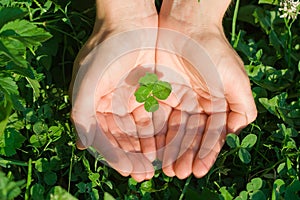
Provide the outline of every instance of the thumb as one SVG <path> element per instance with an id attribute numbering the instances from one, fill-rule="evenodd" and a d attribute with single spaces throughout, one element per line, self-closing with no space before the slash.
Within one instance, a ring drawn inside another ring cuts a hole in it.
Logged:
<path id="1" fill-rule="evenodd" d="M 83 144 L 85 144 L 85 140 L 84 142 L 82 141 L 81 140 L 82 137 L 78 137 L 76 141 L 76 145 L 79 150 L 84 150 L 88 148 L 88 147 Z"/>
<path id="2" fill-rule="evenodd" d="M 86 120 L 83 118 L 78 117 L 74 118 L 74 114 L 72 120 L 72 121 L 75 127 L 75 131 L 77 136 L 76 145 L 78 149 L 83 150 L 88 148 L 93 143 L 96 132 L 97 126 L 97 121 L 92 118 L 86 117 L 90 120 Z"/>
<path id="3" fill-rule="evenodd" d="M 245 71 L 241 67 L 237 67 L 236 73 L 230 75 L 231 79 L 224 84 L 225 94 L 226 99 L 228 103 L 230 112 L 228 113 L 227 129 L 229 133 L 236 133 L 238 132 L 256 119 L 257 115 L 257 111 L 256 107 L 252 93 L 249 79 Z M 231 78 L 235 76 L 237 78 Z"/>
<path id="4" fill-rule="evenodd" d="M 246 113 L 241 113 L 233 112 L 234 111 L 230 112 L 228 116 L 227 129 L 228 133 L 237 133 L 237 134 L 250 123 L 255 120 L 249 120 L 248 114 Z"/>
<path id="5" fill-rule="evenodd" d="M 244 79 L 240 81 L 240 83 L 234 83 L 230 89 L 231 91 L 232 92 L 225 94 L 229 107 L 230 112 L 229 112 L 227 120 L 227 131 L 230 133 L 236 133 L 240 131 L 244 128 L 249 124 L 254 121 L 257 115 L 257 112 L 254 100 L 252 94 L 250 84 L 248 78 L 244 78 Z"/>

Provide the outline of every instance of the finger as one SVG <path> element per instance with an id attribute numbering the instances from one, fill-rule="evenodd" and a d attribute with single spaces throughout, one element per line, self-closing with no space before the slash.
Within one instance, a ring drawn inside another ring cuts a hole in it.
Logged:
<path id="1" fill-rule="evenodd" d="M 95 116 L 93 116 L 93 112 L 92 111 L 91 106 L 86 106 L 89 108 L 83 109 L 83 108 L 79 106 L 78 102 L 76 102 L 76 106 L 73 107 L 71 113 L 71 120 L 75 127 L 75 131 L 78 137 L 76 143 L 77 147 L 82 150 L 88 148 L 93 142 L 95 136 L 96 130 L 95 130 L 97 122 Z"/>
<path id="2" fill-rule="evenodd" d="M 139 128 L 140 131 L 143 130 L 140 126 L 138 128 L 133 114 L 134 113 L 130 114 L 132 107 L 138 106 L 138 102 L 134 101 L 133 103 L 132 100 L 134 91 L 134 87 L 129 85 L 128 84 L 131 79 L 133 79 L 133 75 L 130 76 L 126 76 L 127 78 L 125 79 L 126 84 L 116 89 L 114 93 L 113 92 L 112 105 L 112 112 L 115 113 L 115 117 L 117 124 L 123 133 L 127 134 L 129 139 L 134 147 L 136 152 L 140 152 L 141 151 L 141 147 L 139 137 L 140 137 L 137 129 Z M 139 70 L 144 70 L 144 68 L 139 68 Z M 144 118 L 140 119 L 144 121 Z M 143 131 L 146 132 L 148 131 Z M 148 133 L 143 133 L 146 134 Z"/>
<path id="3" fill-rule="evenodd" d="M 76 128 L 77 128 L 77 126 L 79 125 L 75 124 L 75 122 L 72 117 L 70 118 L 72 123 L 75 125 L 75 129 L 74 130 L 76 134 L 77 138 L 76 139 L 76 147 L 80 150 L 84 150 L 88 148 L 82 141 L 82 138 L 86 144 L 86 140 L 87 140 L 85 135 L 83 134 L 79 135 L 79 134 Z"/>
<path id="4" fill-rule="evenodd" d="M 141 149 L 143 153 L 148 159 L 151 163 L 152 162 L 156 159 L 156 144 L 155 137 L 151 137 L 149 138 L 140 138 L 140 141 Z"/>
<path id="5" fill-rule="evenodd" d="M 111 134 L 105 134 L 108 133 L 108 129 L 107 124 L 105 118 L 102 114 L 98 113 L 97 112 L 96 116 L 98 124 L 102 127 L 101 128 L 106 136 L 110 142 L 111 143 L 116 147 L 118 147 L 118 144 L 115 139 Z M 81 137 L 78 137 L 76 141 L 76 145 L 78 149 L 83 150 L 87 149 L 87 148 L 84 144 L 84 142 L 82 142 L 82 138 L 85 142 L 86 139 L 85 138 L 84 140 L 85 136 L 81 135 Z"/>
<path id="6" fill-rule="evenodd" d="M 76 147 L 80 150 L 84 150 L 88 147 L 84 146 L 84 145 L 81 141 L 81 139 L 79 138 L 77 138 L 76 143 Z"/>
<path id="7" fill-rule="evenodd" d="M 118 119 L 116 120 L 114 115 L 112 114 L 107 114 L 106 118 L 106 122 L 108 127 L 109 132 L 106 134 L 111 134 L 115 139 L 121 148 L 125 151 L 130 152 L 134 152 L 136 151 L 134 145 L 127 134 L 122 131 L 118 125 L 120 123 L 117 123 Z"/>
<path id="8" fill-rule="evenodd" d="M 118 143 L 113 136 L 109 131 L 108 125 L 106 119 L 105 115 L 106 116 L 108 115 L 97 112 L 96 115 L 97 121 L 107 138 L 113 146 L 118 147 L 119 147 L 119 144 Z"/>
<path id="9" fill-rule="evenodd" d="M 160 109 L 153 113 L 153 120 L 154 128 L 155 132 L 156 148 L 157 159 L 162 161 L 165 144 L 165 139 L 168 126 L 168 122 L 172 109 L 173 108 L 168 105 L 163 103 L 161 103 L 159 108 Z"/>
<path id="10" fill-rule="evenodd" d="M 156 112 L 153 113 L 152 122 L 153 120 L 154 131 L 154 135 L 164 132 L 167 128 L 169 116 L 170 116 L 172 109 L 169 105 L 164 103 L 160 103 L 159 108 Z"/>
<path id="11" fill-rule="evenodd" d="M 89 118 L 92 120 L 88 121 L 77 118 L 76 117 L 76 121 L 73 117 L 72 120 L 75 126 L 75 131 L 77 136 L 76 143 L 77 148 L 81 150 L 87 149 L 93 143 L 95 136 L 96 132 L 97 122 L 98 121 L 94 120 L 94 117 Z"/>
<path id="12" fill-rule="evenodd" d="M 151 163 L 143 154 L 137 153 L 132 153 L 128 152 L 127 154 L 133 164 L 133 169 L 131 175 L 132 178 L 134 179 L 138 182 L 142 182 L 142 181 L 151 179 L 154 175 L 154 169 Z"/>
<path id="13" fill-rule="evenodd" d="M 156 153 L 157 155 L 157 159 L 161 161 L 163 161 L 164 149 L 166 142 L 166 138 L 167 126 L 165 126 L 165 128 L 159 133 L 155 136 L 156 145 L 157 153 Z"/>
<path id="14" fill-rule="evenodd" d="M 155 160 L 156 158 L 156 146 L 154 134 L 154 127 L 152 121 L 152 113 L 147 112 L 142 105 L 132 112 L 137 129 L 139 141 L 140 141 L 141 149 L 144 154 L 151 162 Z"/>
<path id="15" fill-rule="evenodd" d="M 180 179 L 184 179 L 188 177 L 192 172 L 192 168 L 194 159 L 198 151 L 203 132 L 204 132 L 207 116 L 204 114 L 197 114 L 189 117 L 189 119 L 187 123 L 186 132 L 180 147 L 179 157 L 176 162 L 175 166 L 175 170 L 176 176 Z"/>
<path id="16" fill-rule="evenodd" d="M 114 128 L 118 127 L 118 128 L 123 135 L 127 135 L 128 141 L 129 139 L 132 144 L 132 146 L 136 149 L 134 150 L 139 152 L 141 150 L 140 145 L 138 138 L 137 133 L 135 122 L 133 117 L 129 112 L 128 103 L 125 99 L 129 100 L 128 99 L 130 95 L 130 91 L 128 91 L 133 89 L 128 89 L 121 87 L 123 88 L 117 88 L 114 93 L 111 93 L 100 98 L 97 108 L 98 113 L 113 113 L 113 118 L 114 119 L 110 118 L 111 123 L 114 122 Z M 110 127 L 110 125 L 107 126 Z"/>
<path id="17" fill-rule="evenodd" d="M 180 146 L 182 140 L 185 133 L 186 122 L 187 122 L 188 117 L 187 113 L 182 112 L 177 110 L 174 110 L 170 116 L 166 138 L 166 144 L 163 157 L 163 164 L 162 162 L 163 167 L 163 171 L 167 176 L 171 177 L 175 176 L 174 165 L 175 162 L 178 157 L 179 149 L 181 148 L 177 148 Z"/>
<path id="18" fill-rule="evenodd" d="M 196 177 L 200 178 L 204 176 L 210 169 L 214 163 L 225 141 L 226 133 L 226 113 L 215 113 L 207 118 L 206 126 L 201 142 L 200 148 L 198 153 L 194 160 L 193 167 L 193 173 Z"/>
<path id="19" fill-rule="evenodd" d="M 105 136 L 109 134 L 108 132 L 104 133 L 104 131 L 98 126 L 96 127 L 97 131 L 95 135 L 95 138 L 92 145 L 106 160 L 108 164 L 122 175 L 127 176 L 131 174 L 133 169 L 133 166 L 131 161 L 127 156 L 125 152 L 117 146 L 115 146 L 110 142 L 113 140 L 110 140 Z"/>
<path id="20" fill-rule="evenodd" d="M 225 66 L 232 66 L 230 67 L 224 67 L 222 76 L 224 77 L 224 81 L 225 96 L 227 101 L 229 105 L 230 113 L 229 113 L 227 125 L 228 131 L 233 133 L 238 131 L 246 126 L 253 121 L 254 121 L 257 115 L 257 111 L 252 93 L 249 79 L 243 67 L 243 63 L 237 57 L 235 63 L 232 59 L 228 60 L 225 60 L 223 64 Z M 239 77 L 233 80 L 231 77 Z M 227 70 L 224 69 L 227 68 Z"/>
<path id="21" fill-rule="evenodd" d="M 113 93 L 111 103 L 112 107 L 112 111 L 110 112 L 114 113 L 115 119 L 116 117 L 116 122 L 117 124 L 123 132 L 129 134 L 127 135 L 137 136 L 137 131 L 135 122 L 133 117 L 130 113 L 129 107 L 130 105 L 130 99 L 132 96 L 134 89 L 133 87 L 121 87 L 116 89 Z"/>
<path id="22" fill-rule="evenodd" d="M 243 128 L 247 126 L 250 123 L 254 121 L 257 115 L 257 111 L 256 108 L 250 88 L 250 86 L 249 85 L 247 89 L 247 86 L 242 93 L 241 91 L 239 98 L 236 97 L 236 93 L 239 93 L 237 90 L 237 92 L 233 94 L 229 94 L 227 95 L 227 99 L 229 103 L 230 113 L 229 111 L 227 126 L 229 134 L 230 133 L 234 133 L 238 132 Z M 242 90 L 241 88 L 238 90 Z"/>
<path id="23" fill-rule="evenodd" d="M 139 139 L 134 122 L 134 119 L 132 115 L 128 113 L 124 116 L 121 117 L 117 115 L 113 115 L 114 120 L 116 123 L 116 124 L 122 133 L 122 134 L 127 135 L 127 137 L 129 140 L 132 146 L 135 150 L 135 152 L 139 152 L 141 151 L 141 147 Z"/>

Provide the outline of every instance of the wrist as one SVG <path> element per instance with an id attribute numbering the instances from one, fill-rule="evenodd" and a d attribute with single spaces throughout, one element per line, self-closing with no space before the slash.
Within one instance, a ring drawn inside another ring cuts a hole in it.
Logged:
<path id="1" fill-rule="evenodd" d="M 105 20 L 114 23 L 121 21 L 132 20 L 136 21 L 151 17 L 157 15 L 157 14 L 154 2 L 149 0 L 126 0 L 128 1 L 120 0 L 96 0 L 96 4 L 97 10 L 96 16 L 99 21 Z"/>
<path id="2" fill-rule="evenodd" d="M 196 27 L 207 28 L 211 28 L 215 27 L 220 28 L 222 27 L 222 21 L 228 7 L 229 7 L 231 0 L 200 0 L 200 2 L 197 0 L 164 0 L 161 13 L 162 17 L 170 17 L 178 21 L 182 21 L 184 23 L 192 25 Z"/>

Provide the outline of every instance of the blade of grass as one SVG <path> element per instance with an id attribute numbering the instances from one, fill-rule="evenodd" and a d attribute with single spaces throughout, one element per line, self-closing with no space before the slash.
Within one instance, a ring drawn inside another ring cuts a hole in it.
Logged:
<path id="1" fill-rule="evenodd" d="M 0 157 L 0 166 L 6 167 L 10 165 L 14 165 L 27 167 L 28 165 L 28 163 L 26 162 L 20 161 L 16 161 L 4 159 Z"/>
<path id="2" fill-rule="evenodd" d="M 68 177 L 69 175 L 68 180 L 68 190 L 66 191 L 70 192 L 71 181 L 72 173 L 73 163 L 74 157 L 74 153 L 75 147 L 76 146 L 72 145 L 72 154 L 70 160 L 69 174 Z"/>
<path id="3" fill-rule="evenodd" d="M 181 194 L 179 200 L 182 200 L 183 199 L 186 192 L 188 186 L 189 186 L 192 176 L 191 174 L 186 181 L 186 182 L 183 189 Z"/>
<path id="4" fill-rule="evenodd" d="M 236 0 L 236 4 L 235 6 L 233 18 L 232 23 L 232 28 L 231 43 L 233 44 L 236 38 L 236 25 L 237 19 L 239 8 L 240 0 Z"/>
<path id="5" fill-rule="evenodd" d="M 30 158 L 28 162 L 28 169 L 27 180 L 26 187 L 25 200 L 28 200 L 30 195 L 30 187 L 32 180 L 32 159 Z"/>

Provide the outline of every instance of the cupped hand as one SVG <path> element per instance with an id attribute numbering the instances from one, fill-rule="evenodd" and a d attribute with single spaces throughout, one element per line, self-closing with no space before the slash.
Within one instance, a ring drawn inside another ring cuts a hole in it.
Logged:
<path id="1" fill-rule="evenodd" d="M 189 83 L 188 87 L 192 88 L 189 94 L 184 94 L 190 97 L 195 95 L 199 103 L 194 103 L 197 112 L 188 112 L 182 107 L 178 107 L 176 111 L 172 112 L 169 121 L 169 128 L 165 135 L 159 136 L 166 142 L 161 146 L 165 146 L 163 158 L 163 170 L 166 175 L 171 176 L 176 176 L 182 179 L 188 177 L 192 173 L 197 177 L 203 177 L 210 169 L 214 163 L 224 143 L 225 139 L 227 133 L 237 133 L 256 118 L 257 112 L 251 91 L 250 83 L 242 62 L 238 55 L 230 45 L 225 36 L 222 26 L 222 18 L 226 8 L 222 7 L 218 1 L 211 1 L 203 0 L 200 4 L 196 1 L 172 0 L 165 0 L 163 4 L 159 18 L 158 49 L 175 49 L 175 53 L 157 50 L 156 63 L 168 66 L 178 73 L 183 75 L 185 80 Z M 220 10 L 220 16 L 211 14 L 209 10 L 215 8 L 218 12 L 218 5 Z M 168 73 L 161 72 L 167 77 Z M 192 106 L 191 103 L 186 104 Z"/>
<path id="2" fill-rule="evenodd" d="M 151 129 L 151 123 L 147 122 L 153 118 L 141 109 L 141 105 L 135 102 L 132 97 L 138 83 L 138 79 L 147 72 L 154 72 L 155 68 L 155 49 L 145 49 L 148 47 L 155 47 L 157 36 L 157 15 L 154 3 L 146 0 L 137 1 L 133 0 L 127 1 L 116 0 L 112 1 L 108 0 L 97 0 L 97 17 L 93 32 L 89 39 L 79 53 L 74 63 L 73 78 L 70 87 L 70 92 L 72 92 L 72 109 L 71 116 L 72 120 L 75 125 L 78 136 L 77 147 L 80 149 L 85 149 L 92 146 L 102 155 L 111 166 L 124 176 L 130 175 L 138 181 L 153 178 L 154 170 L 151 161 L 155 159 L 156 155 L 155 137 L 149 137 L 147 131 L 140 127 L 148 123 L 148 129 Z"/>
<path id="3" fill-rule="evenodd" d="M 97 18 L 93 33 L 89 40 L 80 52 L 75 62 L 71 90 L 73 90 L 73 101 L 72 118 L 80 138 L 77 143 L 78 148 L 84 149 L 91 145 L 101 154 L 105 157 L 109 164 L 124 176 L 130 175 L 138 181 L 152 178 L 155 172 L 151 163 L 155 158 L 162 160 L 164 174 L 185 178 L 192 173 L 197 177 L 203 177 L 212 166 L 224 142 L 225 137 L 228 132 L 237 132 L 256 118 L 256 110 L 252 96 L 249 81 L 243 67 L 243 63 L 227 41 L 220 24 L 210 23 L 206 15 L 201 16 L 202 12 L 197 12 L 198 8 L 194 1 L 183 1 L 164 0 L 158 27 L 178 31 L 170 36 L 166 31 L 155 32 L 144 29 L 158 26 L 158 22 L 155 7 L 152 3 L 146 0 L 125 2 L 120 1 L 97 0 Z M 173 92 L 167 100 L 161 101 L 159 110 L 153 113 L 147 113 L 141 104 L 136 103 L 133 95 L 137 87 L 138 79 L 147 72 L 156 73 L 161 80 L 167 81 L 172 84 Z M 200 48 L 201 53 L 191 51 L 195 42 Z M 133 29 L 143 29 L 135 34 L 131 34 Z M 203 63 L 198 66 L 199 58 L 203 58 Z M 156 45 L 156 50 L 145 48 Z M 205 63 L 212 69 L 205 68 Z M 170 49 L 174 52 L 164 51 Z M 200 2 L 209 2 L 205 0 Z"/>

